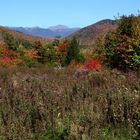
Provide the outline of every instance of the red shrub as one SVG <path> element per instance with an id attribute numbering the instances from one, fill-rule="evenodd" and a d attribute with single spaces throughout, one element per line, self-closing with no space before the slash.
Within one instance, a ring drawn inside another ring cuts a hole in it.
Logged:
<path id="1" fill-rule="evenodd" d="M 97 70 L 101 68 L 101 65 L 98 59 L 94 58 L 93 58 L 89 60 L 88 60 L 85 65 L 85 68 L 89 70 Z"/>
<path id="2" fill-rule="evenodd" d="M 15 58 L 19 57 L 19 53 L 16 52 L 12 50 L 5 50 L 3 53 L 3 57 L 6 57 Z"/>
<path id="3" fill-rule="evenodd" d="M 62 44 L 61 43 L 58 47 L 58 50 L 61 52 L 65 52 L 67 49 L 69 45 L 66 43 Z"/>
<path id="4" fill-rule="evenodd" d="M 0 65 L 5 66 L 15 65 L 20 63 L 21 61 L 19 58 L 20 54 L 12 50 L 4 50 L 4 51 L 1 58 L 0 59 Z"/>

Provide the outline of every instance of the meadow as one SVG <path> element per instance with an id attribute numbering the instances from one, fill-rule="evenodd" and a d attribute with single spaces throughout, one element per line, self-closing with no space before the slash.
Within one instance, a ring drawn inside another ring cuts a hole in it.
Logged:
<path id="1" fill-rule="evenodd" d="M 1 68 L 0 73 L 0 139 L 3 140 L 71 140 L 118 140 L 129 140 L 134 139 L 138 140 L 140 137 L 140 98 L 140 80 L 137 73 L 122 73 L 117 70 L 109 70 L 104 69 L 97 71 L 93 71 L 83 75 L 77 75 L 76 70 L 68 68 L 62 68 L 62 69 L 42 67 L 38 68 L 19 67 L 17 68 Z"/>

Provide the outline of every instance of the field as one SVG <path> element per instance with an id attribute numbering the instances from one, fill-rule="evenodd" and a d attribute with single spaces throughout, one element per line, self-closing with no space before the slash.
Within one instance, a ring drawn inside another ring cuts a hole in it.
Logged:
<path id="1" fill-rule="evenodd" d="M 0 140 L 133 140 L 131 139 L 139 140 L 140 136 L 140 79 L 136 72 L 123 73 L 117 70 L 101 69 L 98 71 L 94 71 L 84 74 L 77 74 L 76 69 L 64 68 L 50 68 L 43 66 L 39 68 L 18 67 L 4 68 L 0 68 Z"/>

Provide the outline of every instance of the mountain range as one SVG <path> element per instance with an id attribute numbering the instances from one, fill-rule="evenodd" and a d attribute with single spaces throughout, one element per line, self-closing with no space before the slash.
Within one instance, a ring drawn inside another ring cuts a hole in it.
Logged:
<path id="1" fill-rule="evenodd" d="M 21 27 L 6 27 L 0 26 L 0 40 L 2 40 L 2 34 L 5 32 L 11 33 L 13 36 L 27 40 L 32 41 L 36 40 L 46 41 L 57 36 L 66 37 L 70 39 L 70 38 L 75 37 L 79 40 L 80 44 L 80 45 L 89 46 L 93 46 L 94 48 L 94 43 L 96 39 L 96 38 L 105 36 L 108 31 L 115 31 L 118 25 L 117 26 L 117 21 L 108 19 L 105 19 L 83 28 L 70 28 L 66 26 L 62 25 L 52 26 L 46 29 L 46 28 L 35 27 L 31 28 Z"/>
<path id="2" fill-rule="evenodd" d="M 79 30 L 81 29 L 79 28 L 70 28 L 66 26 L 62 25 L 55 25 L 57 26 L 52 26 L 48 28 L 32 27 L 31 28 L 27 27 L 9 27 L 9 28 L 19 32 L 21 32 L 25 34 L 30 35 L 44 37 L 52 38 L 57 37 L 62 37 L 60 38 L 66 37 L 73 33 L 78 31 Z"/>
<path id="3" fill-rule="evenodd" d="M 8 33 L 12 35 L 13 37 L 18 38 L 32 42 L 33 42 L 37 40 L 42 41 L 40 42 L 45 42 L 49 40 L 48 38 L 39 37 L 37 36 L 27 35 L 21 32 L 16 31 L 3 26 L 0 26 L 0 42 L 4 42 L 4 33 Z"/>

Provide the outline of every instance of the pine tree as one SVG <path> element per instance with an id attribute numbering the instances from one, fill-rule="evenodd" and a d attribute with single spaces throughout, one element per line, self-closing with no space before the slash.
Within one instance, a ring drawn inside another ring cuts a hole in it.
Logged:
<path id="1" fill-rule="evenodd" d="M 4 41 L 9 49 L 16 50 L 17 49 L 16 46 L 15 39 L 12 34 L 8 33 L 4 33 L 3 38 L 4 36 Z"/>
<path id="2" fill-rule="evenodd" d="M 72 60 L 76 60 L 79 53 L 80 52 L 79 47 L 79 42 L 75 39 L 77 38 L 73 38 L 72 41 L 71 41 L 67 51 L 67 54 L 65 60 L 65 65 L 69 65 L 70 64 Z"/>

